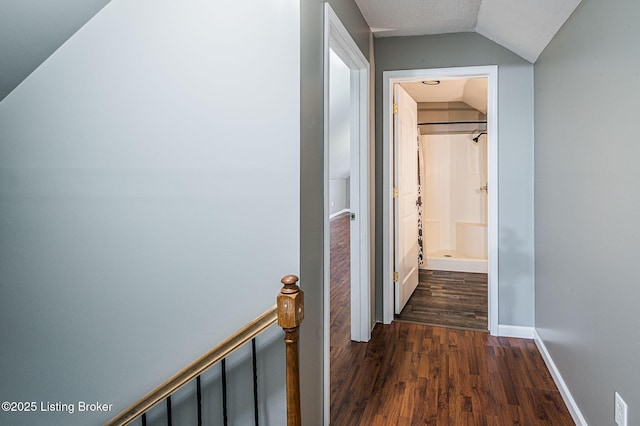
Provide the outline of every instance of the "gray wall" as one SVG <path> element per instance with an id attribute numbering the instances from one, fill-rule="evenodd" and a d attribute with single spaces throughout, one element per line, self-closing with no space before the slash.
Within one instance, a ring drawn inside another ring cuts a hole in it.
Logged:
<path id="1" fill-rule="evenodd" d="M 330 215 L 346 209 L 350 209 L 350 177 L 345 179 L 330 179 L 330 187 L 329 191 L 330 201 Z"/>
<path id="2" fill-rule="evenodd" d="M 618 391 L 629 405 L 629 425 L 640 425 L 640 320 L 637 260 L 639 238 L 640 194 L 638 187 L 638 97 L 640 93 L 640 56 L 638 52 L 640 3 L 635 0 L 608 2 L 584 0 L 535 63 L 535 124 L 536 138 L 535 161 L 536 289 L 536 327 L 588 423 L 592 425 L 613 425 L 614 391 Z"/>
<path id="3" fill-rule="evenodd" d="M 323 248 L 324 244 L 323 223 L 324 196 L 323 179 L 323 23 L 323 0 L 306 0 L 301 2 L 301 76 L 300 157 L 301 167 L 300 218 L 301 234 L 300 238 L 301 272 L 301 284 L 305 294 L 305 320 L 302 326 L 300 355 L 301 369 L 301 391 L 303 424 L 316 425 L 323 416 L 323 312 Z M 369 48 L 370 30 L 353 0 L 331 0 L 330 4 L 366 57 L 369 58 Z"/>
<path id="4" fill-rule="evenodd" d="M 297 4 L 258 0 L 226 3 L 223 15 L 216 3 L 193 0 L 141 2 L 113 0 L 0 103 L 0 359 L 0 396 L 2 401 L 99 401 L 115 404 L 112 413 L 67 415 L 58 413 L 17 414 L 0 412 L 0 425 L 100 424 L 275 303 L 282 275 L 299 272 L 299 10 Z M 282 424 L 284 414 L 283 381 L 271 381 L 275 387 L 271 424 Z M 260 139 L 247 130 L 247 99 L 273 107 L 252 118 L 251 126 L 261 129 Z M 280 360 L 267 374 L 284 372 L 284 347 L 279 344 Z"/>
<path id="5" fill-rule="evenodd" d="M 375 48 L 376 68 L 376 152 L 382 152 L 382 72 L 389 70 L 398 70 L 489 65 L 499 66 L 499 199 L 499 321 L 500 325 L 533 326 L 534 321 L 533 224 L 533 66 L 517 55 L 476 33 L 459 33 L 433 36 L 382 38 L 376 40 Z M 379 238 L 376 242 L 376 316 L 380 321 L 382 316 L 381 294 L 382 290 L 382 242 Z M 376 217 L 382 218 L 382 157 L 376 156 Z M 378 221 L 375 235 L 382 235 L 382 221 Z"/>
<path id="6" fill-rule="evenodd" d="M 329 191 L 330 205 L 330 214 L 350 208 L 349 199 L 349 193 L 351 158 L 351 99 L 350 95 L 351 71 L 332 49 L 330 53 L 329 102 L 329 112 L 330 116 L 329 125 L 329 170 L 330 186 Z"/>

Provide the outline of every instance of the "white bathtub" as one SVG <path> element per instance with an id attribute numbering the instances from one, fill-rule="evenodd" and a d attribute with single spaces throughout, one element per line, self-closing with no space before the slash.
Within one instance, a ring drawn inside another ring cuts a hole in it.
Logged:
<path id="1" fill-rule="evenodd" d="M 420 267 L 426 269 L 449 271 L 481 273 L 487 273 L 488 269 L 487 254 L 488 250 L 487 245 L 487 229 L 486 225 L 479 223 L 456 222 L 456 248 L 453 250 L 443 249 L 432 251 L 427 251 L 426 260 Z"/>

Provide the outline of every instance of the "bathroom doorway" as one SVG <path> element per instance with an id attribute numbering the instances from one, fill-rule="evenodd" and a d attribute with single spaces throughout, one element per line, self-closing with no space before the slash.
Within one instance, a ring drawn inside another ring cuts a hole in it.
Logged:
<path id="1" fill-rule="evenodd" d="M 383 74 L 384 136 L 384 185 L 390 196 L 383 204 L 384 268 L 392 272 L 383 276 L 393 278 L 383 283 L 383 321 L 389 324 L 408 301 L 418 281 L 439 280 L 445 283 L 457 281 L 466 293 L 484 277 L 485 285 L 482 289 L 485 306 L 484 328 L 497 334 L 497 79 L 497 67 L 480 67 L 427 70 L 389 71 Z M 401 102 L 397 103 L 401 91 L 415 102 L 417 130 L 412 137 L 419 174 L 418 196 L 413 199 L 419 220 L 420 237 L 402 241 L 409 233 L 402 229 L 405 214 L 397 207 L 412 204 L 402 200 L 402 170 L 397 161 L 407 162 L 401 150 L 412 144 L 397 144 L 398 129 L 408 126 L 399 124 L 398 112 L 408 108 Z M 412 265 L 417 265 L 417 274 L 412 274 Z M 466 327 L 464 323 L 451 325 Z"/>
<path id="2" fill-rule="evenodd" d="M 397 200 L 399 205 L 406 205 L 418 218 L 408 227 L 401 214 L 397 225 L 402 237 L 410 233 L 404 227 L 416 228 L 413 233 L 417 263 L 415 274 L 415 287 L 405 286 L 405 290 L 414 290 L 407 299 L 396 296 L 396 301 L 395 320 L 408 322 L 486 331 L 488 327 L 487 256 L 488 251 L 487 216 L 488 199 L 487 128 L 487 77 L 396 83 L 398 111 L 395 122 L 405 122 L 404 113 L 417 123 L 417 135 L 409 138 L 408 148 L 399 139 L 398 148 L 397 176 L 409 175 L 416 184 L 415 192 L 409 201 Z M 402 161 L 407 155 L 404 151 L 409 151 L 410 168 Z M 396 186 L 407 188 L 401 178 Z M 400 289 L 402 281 L 395 285 Z M 417 153 L 414 142 L 417 138 Z M 404 278 L 401 271 L 399 278 Z"/>

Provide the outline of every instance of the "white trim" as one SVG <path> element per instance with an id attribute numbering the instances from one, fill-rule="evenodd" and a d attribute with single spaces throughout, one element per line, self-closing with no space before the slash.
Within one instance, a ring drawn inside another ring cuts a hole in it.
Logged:
<path id="1" fill-rule="evenodd" d="M 499 208 L 498 192 L 499 182 L 498 177 L 499 173 L 498 152 L 498 66 L 488 67 L 488 107 L 487 111 L 488 121 L 488 143 L 487 147 L 488 171 L 488 253 L 488 328 L 493 335 L 499 323 L 499 246 L 499 240 L 498 236 L 499 224 L 498 216 Z"/>
<path id="2" fill-rule="evenodd" d="M 335 217 L 344 213 L 346 213 L 350 212 L 350 209 L 346 208 L 348 209 L 343 209 L 332 214 L 330 214 L 329 219 L 333 219 Z"/>
<path id="3" fill-rule="evenodd" d="M 393 217 L 391 207 L 393 203 L 393 129 L 390 125 L 392 116 L 393 83 L 422 80 L 488 77 L 488 161 L 489 175 L 488 208 L 489 212 L 488 223 L 488 273 L 489 277 L 488 288 L 488 311 L 489 329 L 492 335 L 498 335 L 499 295 L 498 256 L 498 66 L 488 66 L 390 71 L 383 72 L 383 150 L 382 154 L 383 162 L 383 279 L 382 285 L 383 309 L 383 323 L 390 324 L 393 319 L 393 273 L 394 269 L 393 248 Z"/>
<path id="4" fill-rule="evenodd" d="M 369 180 L 370 164 L 370 142 L 369 138 L 370 122 L 370 101 L 369 97 L 370 83 L 370 67 L 369 63 L 329 4 L 324 2 L 324 54 L 323 58 L 324 70 L 324 159 L 324 274 L 323 284 L 324 296 L 323 304 L 324 358 L 323 366 L 324 380 L 324 424 L 328 426 L 330 417 L 330 248 L 329 199 L 328 195 L 329 183 L 329 64 L 330 49 L 334 51 L 351 70 L 351 161 L 352 167 L 351 178 L 354 183 L 354 170 L 358 181 L 357 191 L 351 191 L 350 211 L 357 216 L 351 225 L 351 339 L 357 341 L 368 341 L 371 337 L 371 293 L 370 255 L 371 251 L 370 236 L 370 184 Z"/>
<path id="5" fill-rule="evenodd" d="M 497 335 L 501 337 L 507 337 L 529 339 L 533 339 L 534 337 L 535 327 L 520 326 L 504 325 L 499 325 Z"/>
<path id="6" fill-rule="evenodd" d="M 566 384 L 545 345 L 541 337 L 538 333 L 536 329 L 534 329 L 534 339 L 544 361 L 547 366 L 554 381 L 557 386 L 566 405 L 576 425 L 581 426 L 588 426 L 586 421 Z"/>

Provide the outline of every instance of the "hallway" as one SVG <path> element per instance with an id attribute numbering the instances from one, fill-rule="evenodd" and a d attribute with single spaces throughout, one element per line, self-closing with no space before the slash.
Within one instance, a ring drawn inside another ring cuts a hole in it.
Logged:
<path id="1" fill-rule="evenodd" d="M 331 220 L 331 426 L 378 425 L 382 426 L 423 424 L 442 426 L 489 425 L 574 425 L 571 417 L 543 361 L 533 340 L 494 337 L 485 332 L 460 330 L 395 322 L 390 325 L 377 324 L 368 343 L 354 343 L 349 340 L 349 225 L 348 213 Z"/>

